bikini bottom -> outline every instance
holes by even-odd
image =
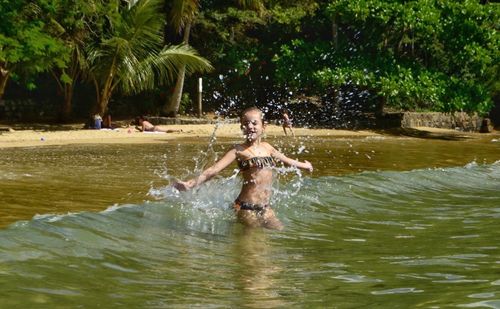
[[[258,214],[263,215],[269,207],[269,205],[254,204],[252,203],[244,202],[238,199],[234,202],[234,206],[233,206],[236,211],[243,210],[247,210],[254,211]]]

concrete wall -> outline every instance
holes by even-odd
[[[9,100],[0,100],[0,119],[4,119],[17,121],[24,120],[36,120],[41,119],[54,118],[57,114],[58,110],[56,106],[47,102],[37,102],[33,100],[29,99],[24,99],[15,101]]]

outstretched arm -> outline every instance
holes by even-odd
[[[199,176],[186,181],[180,181],[173,184],[176,189],[180,191],[186,191],[191,189],[202,184],[216,175],[230,164],[236,159],[236,150],[237,149],[233,148],[227,152],[222,158],[213,165],[202,172]]]
[[[269,147],[271,147],[271,155],[275,158],[283,162],[284,164],[306,170],[308,170],[311,172],[313,171],[313,167],[311,163],[310,162],[306,160],[303,162],[296,160],[290,158],[283,154],[277,150],[275,148],[269,145]]]

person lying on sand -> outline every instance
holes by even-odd
[[[143,116],[141,116],[136,119],[136,125],[137,123],[136,129],[142,132],[162,132],[169,133],[178,132],[182,132],[182,130],[180,129],[166,129],[159,126],[154,125],[150,122],[146,120],[145,120]]]

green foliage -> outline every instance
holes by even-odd
[[[310,0],[298,1],[261,1],[265,6],[257,10],[239,7],[228,7],[227,1],[201,1],[201,10],[192,31],[192,43],[198,50],[202,50],[213,63],[216,69],[210,77],[206,79],[206,89],[215,93],[215,100],[206,104],[223,109],[228,106],[240,108],[249,105],[261,105],[275,101],[285,101],[284,94],[288,93],[286,88],[277,83],[275,67],[272,58],[279,53],[280,46],[293,39],[304,38],[304,33],[313,34],[322,33],[323,29],[316,26],[314,16],[319,10],[319,2]]]
[[[172,81],[181,66],[185,66],[188,73],[207,70],[211,68],[210,63],[198,55],[195,50],[185,45],[163,47],[163,32],[164,20],[160,9],[161,1],[157,0],[142,0],[131,8],[120,8],[117,15],[108,15],[112,27],[100,36],[100,40],[88,47],[88,55],[89,69],[87,73],[88,78],[95,82],[98,99],[98,112],[103,114],[112,95],[115,90],[125,94],[133,94],[152,89],[156,86],[165,84]]]
[[[275,55],[272,60],[278,64],[278,69],[276,72],[276,78],[289,86],[297,89],[304,88],[319,90],[315,85],[317,78],[315,74],[318,68],[327,65],[324,61],[328,56],[329,52],[328,51],[331,47],[330,43],[324,41],[306,42],[300,39],[293,39],[289,45],[282,45],[280,49],[280,53]]]
[[[182,96],[179,108],[179,112],[180,114],[184,114],[187,113],[190,108],[192,108],[192,101],[189,94],[188,93],[184,93]]]
[[[164,32],[165,25],[174,26],[178,30],[192,23],[190,43],[215,64],[216,70],[206,79],[206,91],[218,91],[228,102],[237,98],[237,104],[254,104],[265,101],[289,101],[297,93],[326,98],[338,90],[352,87],[365,92],[394,108],[410,110],[461,111],[485,113],[491,108],[492,98],[500,92],[499,72],[500,48],[498,31],[500,16],[500,6],[494,3],[482,4],[476,0],[311,0],[297,1],[279,0],[267,1],[249,0],[228,2],[221,0],[142,0],[130,8],[124,1],[78,0],[10,0],[0,2],[0,70],[30,88],[35,88],[34,79],[42,72],[52,71],[62,89],[72,96],[72,88],[83,71],[87,80],[98,86],[98,101],[117,91],[127,95],[160,87],[174,78],[180,65],[188,63],[188,72],[204,71],[208,63],[187,46],[164,47],[164,42],[170,39],[171,32]],[[179,40],[178,32],[172,35]],[[176,14],[167,16],[166,11]]]
[[[498,31],[499,10],[497,5],[481,5],[476,1],[392,1],[370,0],[359,1],[339,0],[330,2],[327,8],[328,15],[339,27],[338,47],[333,42],[293,40],[281,46],[280,53],[273,58],[277,67],[276,76],[281,83],[297,88],[306,87],[320,94],[331,87],[339,88],[349,83],[368,90],[373,94],[384,98],[387,105],[407,110],[461,111],[487,113],[492,105],[492,96],[499,92],[498,85],[500,55]]]
[[[198,0],[174,0],[172,1],[167,1],[166,5],[169,6],[168,21],[171,26],[177,31],[179,31],[185,27],[193,18],[198,12],[199,2]]]
[[[278,24],[287,25],[291,25],[295,30],[299,31],[302,27],[302,21],[311,15],[315,13],[319,6],[318,3],[314,2],[303,2],[295,6],[289,7],[279,4],[269,9],[270,14],[272,17],[274,22]]]
[[[61,40],[52,36],[48,33],[51,23],[47,16],[54,5],[54,1],[48,0],[28,1],[18,0],[0,1],[0,10],[2,17],[0,20],[0,69],[9,73],[15,79],[20,81],[25,80],[24,84],[31,89],[35,87],[33,80],[39,73],[48,71],[53,67],[65,67],[69,59],[69,55],[67,50]],[[0,90],[0,96],[4,92]]]
[[[69,119],[72,111],[73,103],[73,93],[76,82],[80,79],[82,74],[88,67],[85,52],[85,46],[89,45],[94,40],[97,33],[103,33],[102,29],[106,26],[103,22],[106,7],[98,0],[75,0],[71,1],[59,0],[54,0],[51,7],[46,16],[50,22],[47,31],[50,35],[62,41],[67,51],[70,56],[67,65],[63,67],[52,67],[52,74],[58,87],[58,93],[62,94],[62,101],[59,118],[64,121]]]

